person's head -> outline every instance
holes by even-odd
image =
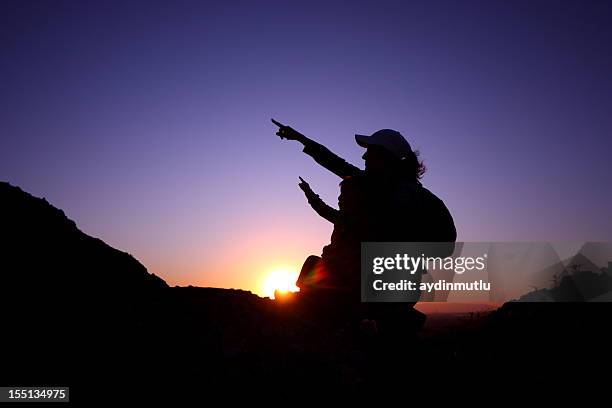
[[[420,179],[426,170],[422,162],[418,159],[419,151],[413,151],[410,145],[400,133],[396,131],[388,129],[384,129],[374,133],[370,136],[360,135],[355,135],[356,140],[359,145],[367,149],[362,157],[365,161],[365,168],[367,173],[371,174],[395,177],[405,178],[416,181]]]
[[[349,215],[353,215],[359,213],[364,195],[364,182],[362,177],[349,176],[344,178],[340,185],[341,193],[338,198],[338,206],[341,211]]]

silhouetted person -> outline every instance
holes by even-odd
[[[360,177],[346,177],[340,184],[341,193],[338,199],[338,209],[333,208],[324,202],[318,195],[313,192],[308,183],[300,178],[299,187],[303,190],[310,205],[321,217],[331,222],[334,226],[330,244],[323,248],[323,256],[326,261],[326,268],[316,268],[321,258],[313,255],[307,259],[299,277],[297,284],[302,290],[317,289],[336,289],[346,292],[357,288],[360,280],[348,274],[354,271],[356,258],[354,251],[360,244],[361,237],[368,228],[366,224],[368,220],[365,196],[364,180]]]
[[[443,202],[420,183],[425,167],[404,137],[398,131],[383,129],[369,136],[355,135],[356,142],[367,149],[363,157],[365,161],[365,170],[360,169],[334,154],[327,148],[291,128],[273,120],[279,128],[277,134],[281,139],[296,140],[304,145],[303,151],[324,167],[343,179],[339,203],[354,212],[353,216],[343,218],[343,209],[335,210],[325,204],[304,184],[300,183],[314,209],[321,215],[335,224],[330,244],[324,247],[321,257],[309,256],[303,265],[297,285],[306,293],[322,289],[333,289],[339,292],[346,292],[349,302],[360,303],[360,242],[455,242],[456,232],[452,217]],[[437,254],[446,257],[452,253],[450,246],[447,254]],[[391,309],[390,305],[381,308]]]

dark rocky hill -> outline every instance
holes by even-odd
[[[0,296],[2,321],[6,322],[4,341],[8,350],[13,350],[3,362],[2,382],[14,384],[48,384],[71,383],[96,376],[123,356],[141,348],[137,343],[144,341],[138,326],[152,315],[170,287],[161,279],[147,271],[144,266],[130,255],[109,246],[101,240],[86,235],[60,210],[52,206],[44,199],[37,198],[7,183],[0,183],[0,220],[2,239],[2,253],[0,277]]]
[[[0,315],[5,323],[4,348],[11,351],[2,361],[0,384],[67,384],[73,387],[71,399],[95,396],[98,385],[110,382],[119,386],[124,397],[129,387],[144,392],[181,389],[183,393],[220,389],[230,385],[250,387],[284,378],[289,383],[304,381],[315,371],[322,378],[336,375],[338,370],[328,369],[332,343],[291,307],[278,308],[274,301],[240,290],[188,287],[170,287],[160,278],[150,273],[134,257],[82,232],[60,209],[7,183],[0,183],[0,221],[2,237],[2,253],[0,279]],[[281,371],[281,367],[289,370],[290,376]]]

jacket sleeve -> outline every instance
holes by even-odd
[[[334,224],[337,222],[340,216],[340,211],[326,204],[317,194],[311,193],[307,194],[307,198],[308,202],[311,206],[320,216]]]
[[[338,176],[342,178],[350,176],[356,176],[364,171],[346,161],[332,152],[324,146],[316,142],[309,140],[302,151],[310,156],[319,164]]]

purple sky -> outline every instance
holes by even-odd
[[[273,117],[318,140],[360,167],[362,150],[354,143],[353,134],[391,128],[401,131],[421,153],[429,170],[422,182],[445,201],[456,219],[460,240],[612,240],[612,135],[612,7],[609,2],[514,1],[322,2],[158,2],[4,1],[0,2],[0,178],[48,200],[77,222],[82,230],[132,254],[171,284],[236,287],[258,291],[261,276],[280,265],[297,269],[308,254],[317,254],[329,240],[331,226],[311,211],[296,183],[299,174],[331,204],[336,204],[339,180],[316,165],[294,142],[280,141],[269,118]]]

